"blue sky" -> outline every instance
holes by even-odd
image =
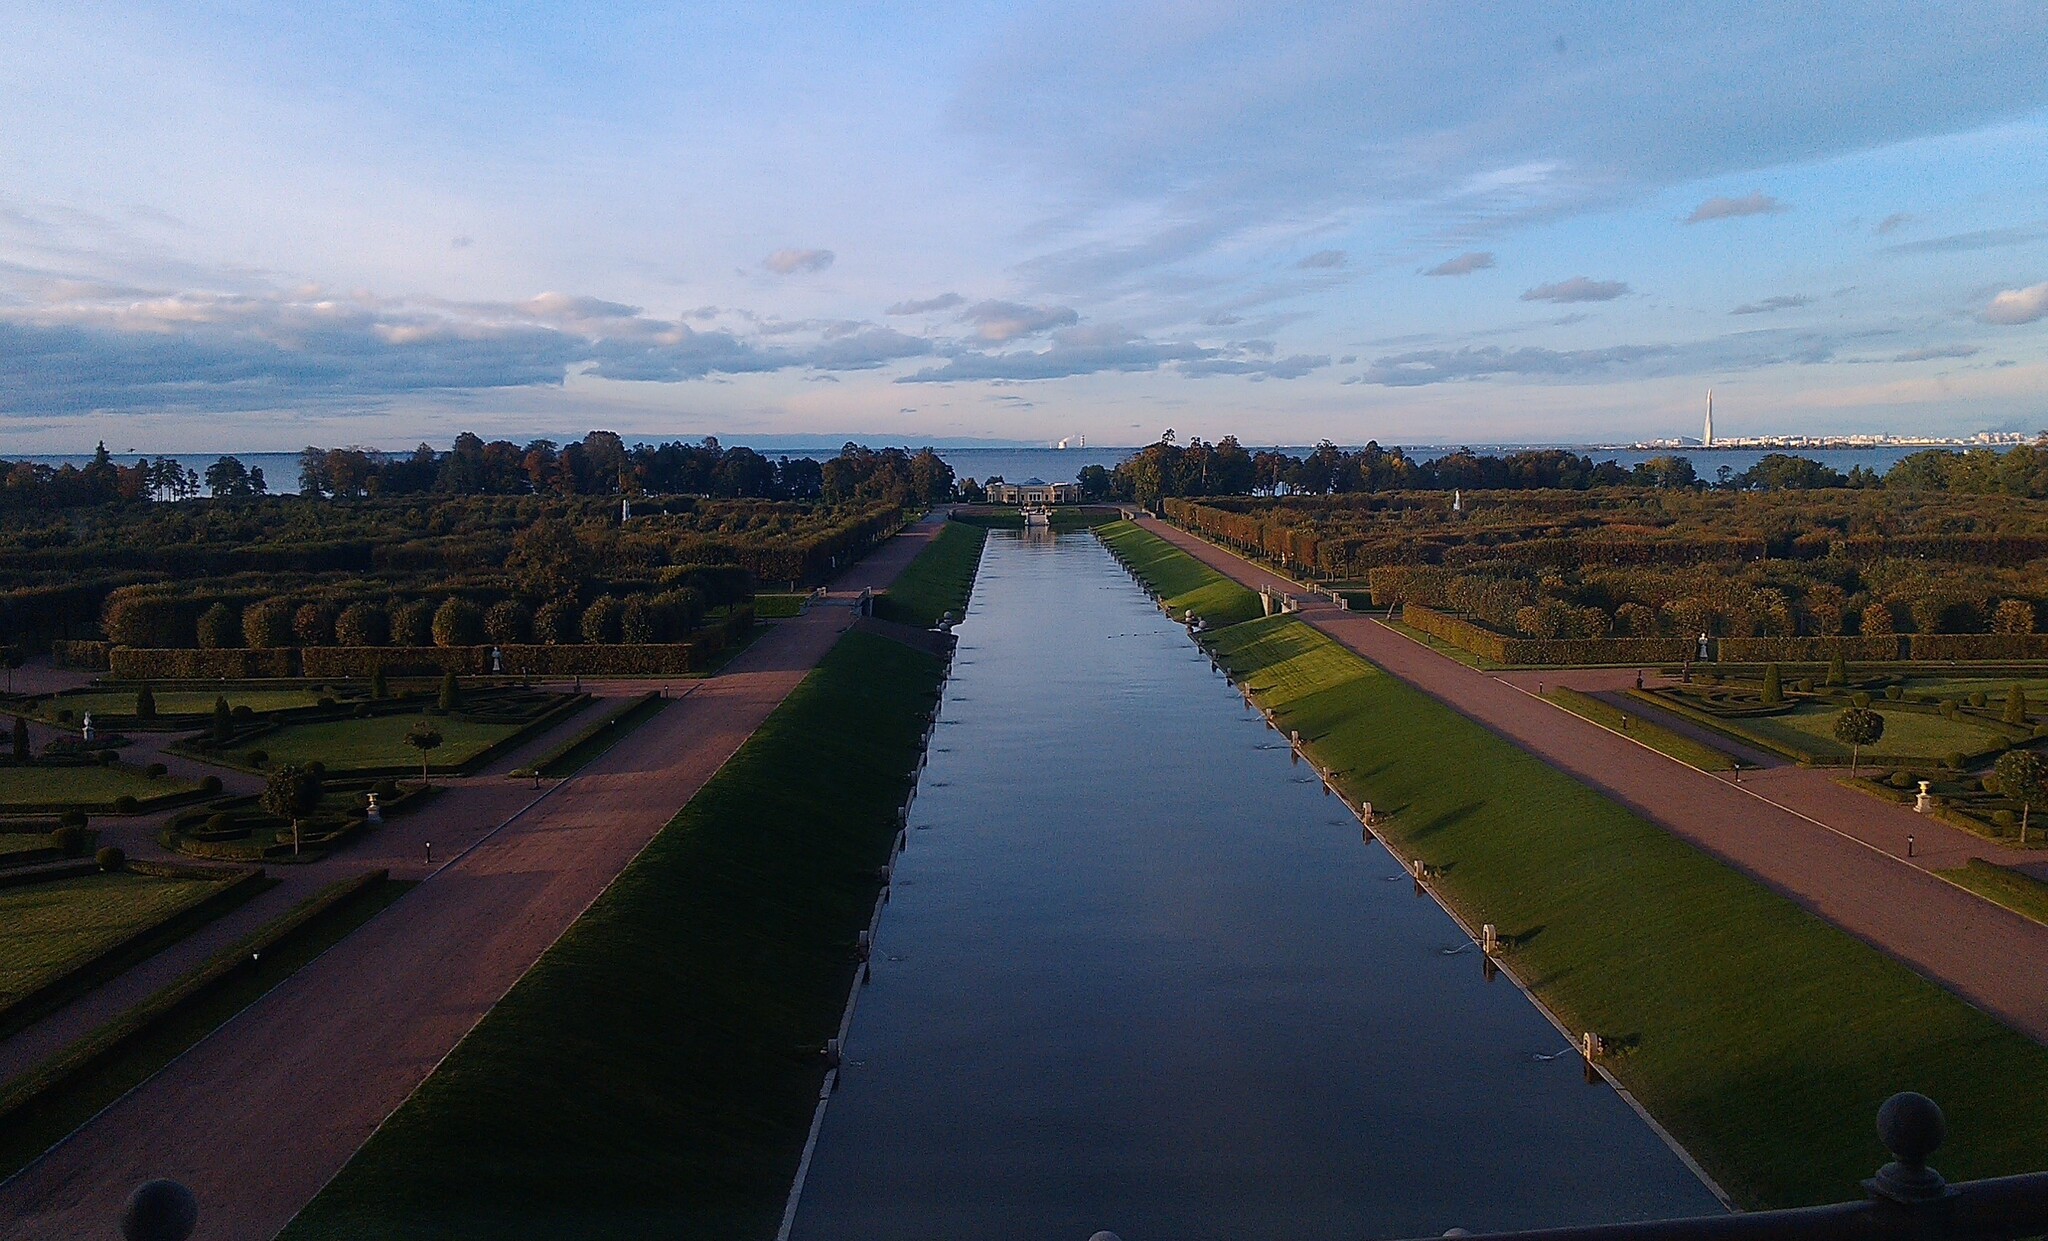
[[[448,439],[460,427],[516,438],[606,425],[632,436],[793,435],[1145,442],[1161,431],[1292,443],[1601,440],[1694,432],[1710,384],[1720,432],[2036,430],[2048,425],[2048,5],[2031,4],[1263,5],[1185,0],[1170,4],[745,5],[4,4],[0,70],[0,450],[73,451],[100,437],[157,452]]]

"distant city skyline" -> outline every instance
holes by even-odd
[[[107,11],[26,0],[0,58],[0,450],[79,452],[98,440],[151,452],[288,450],[306,444],[446,442],[458,429],[516,439],[594,425],[636,438],[1147,443],[1161,433],[1275,443],[1624,443],[1698,435],[1703,391],[1715,389],[1715,438],[1967,435],[2048,427],[2048,8],[1847,3],[1789,13],[1770,6],[1586,4],[1497,12],[1483,6],[962,4],[934,10],[851,6],[517,7],[126,5]]]

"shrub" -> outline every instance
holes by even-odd
[[[269,757],[266,750],[259,748],[249,750],[244,757],[245,764],[252,767],[263,767],[267,762]]]
[[[1939,713],[1944,720],[1955,720],[1960,712],[1957,703],[1952,700],[1943,700],[1939,708]]]
[[[203,793],[210,794],[218,794],[222,789],[222,783],[219,777],[214,775],[207,775],[202,780],[200,786]]]
[[[119,846],[103,846],[95,853],[95,862],[103,872],[115,872],[124,868],[126,860],[125,853]]]
[[[525,644],[533,639],[533,615],[526,605],[515,600],[504,600],[492,605],[484,614],[484,629],[491,642],[501,645]]]
[[[372,714],[372,709],[369,703],[358,703],[354,708],[352,714],[354,719],[364,719],[369,718]]]
[[[2002,719],[2004,723],[2016,726],[2023,726],[2027,723],[2028,703],[2023,686],[2016,683],[2010,686],[2006,694]]]
[[[252,720],[254,716],[253,708],[244,704],[236,706],[232,709],[232,715],[234,719],[244,721]]]
[[[576,643],[581,633],[581,612],[574,598],[562,596],[550,600],[541,606],[534,618],[534,640],[545,645],[560,645]]]
[[[75,856],[83,850],[86,840],[85,832],[82,826],[63,825],[56,829],[51,836],[53,845],[59,849],[67,856]]]
[[[56,716],[57,720],[62,723],[69,723],[75,718],[72,710],[68,708],[62,708],[57,711]]]
[[[1969,703],[1971,707],[1980,709],[1985,707],[1988,702],[1987,695],[1980,691],[1969,694]]]
[[[399,792],[397,782],[393,779],[386,777],[376,781],[371,790],[381,799],[389,799],[397,797]]]
[[[2036,621],[2034,605],[2030,602],[2018,599],[2005,599],[1994,608],[1991,627],[1993,633],[2004,635],[2020,635],[2034,633]]]
[[[1948,754],[1944,763],[1951,771],[1961,771],[1967,766],[1968,758],[1962,751],[1956,751]]]
[[[631,644],[649,644],[657,639],[654,614],[644,596],[636,594],[626,600],[620,612],[619,642]]]
[[[445,648],[475,646],[481,641],[483,633],[481,612],[474,603],[458,596],[451,596],[442,603],[433,615],[432,630],[433,645]]]
[[[1851,695],[1851,701],[1854,706],[1860,708],[1869,708],[1872,703],[1872,697],[1869,693],[1860,691]]]
[[[290,644],[294,608],[287,599],[267,598],[250,605],[242,614],[242,626],[245,645],[252,648],[281,648]]]
[[[324,601],[313,601],[300,606],[293,615],[292,634],[299,644],[307,646],[326,646],[335,643],[336,611],[334,604]]]
[[[116,798],[113,804],[115,812],[122,815],[132,815],[138,813],[140,809],[140,802],[131,795],[123,795]]]
[[[1917,782],[1910,772],[1903,770],[1895,770],[1887,778],[1886,782],[1892,787],[1900,789],[1911,789]]]
[[[369,681],[369,689],[370,697],[374,700],[380,700],[389,697],[388,684],[384,667],[382,663],[378,663],[371,670]]]
[[[596,644],[619,643],[624,607],[617,598],[607,593],[594,600],[584,612],[581,621],[581,635],[584,642]]]
[[[23,763],[30,761],[32,754],[30,731],[25,717],[16,714],[13,719],[11,743],[13,756],[16,762]]]
[[[95,756],[97,762],[104,766],[113,765],[118,759],[118,753],[111,749],[104,749],[97,752]]]
[[[1762,681],[1762,699],[1765,703],[1774,704],[1783,702],[1783,692],[1780,666],[1776,663],[1769,663],[1764,669]]]
[[[1903,688],[1898,685],[1893,685],[1886,687],[1885,694],[1887,700],[1896,702],[1902,700],[1904,696]]]
[[[460,702],[460,690],[457,675],[452,668],[443,673],[436,705],[441,711],[451,711],[456,709]]]
[[[196,627],[197,642],[200,649],[221,649],[233,647],[241,636],[241,629],[235,612],[225,602],[215,602],[199,616]]]
[[[345,607],[336,619],[334,630],[335,643],[342,646],[361,647],[383,646],[391,639],[391,625],[389,613],[380,605],[365,601],[358,601]]]
[[[1846,663],[1839,651],[1830,658],[1825,683],[1830,686],[1842,686],[1847,684],[1847,674]]]
[[[389,612],[391,645],[405,647],[424,647],[433,643],[434,606],[425,600],[414,600],[393,607]]]
[[[86,826],[88,821],[86,815],[82,810],[70,809],[62,812],[59,817],[60,826],[73,827],[82,831]]]
[[[1992,813],[1993,822],[2003,828],[2009,828],[2015,826],[2018,821],[2018,816],[2008,809],[1998,809]]]
[[[168,771],[167,765],[161,762],[152,762],[145,769],[146,778],[153,780],[160,779],[166,775]]]
[[[138,688],[136,695],[135,714],[138,720],[153,720],[156,716],[157,710],[152,688],[146,682]]]

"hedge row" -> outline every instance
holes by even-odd
[[[1919,660],[2027,660],[2048,659],[2048,634],[1913,634],[1910,639],[1911,658]]]
[[[101,640],[57,640],[52,642],[52,656],[55,666],[94,671],[107,671],[109,666],[108,658],[112,643]]]
[[[1507,637],[1459,617],[1448,615],[1415,603],[1403,604],[1403,620],[1411,627],[1490,660],[1506,664],[1558,666],[1588,664],[1662,663],[1683,661],[1694,655],[1693,641],[1682,638],[1534,639]]]
[[[120,647],[111,651],[111,674],[120,679],[153,680],[196,678],[367,678],[380,668],[388,675],[434,675],[448,670],[467,675],[490,675],[492,649],[500,651],[503,676],[630,676],[687,674],[701,670],[729,644],[728,635],[742,633],[752,624],[752,608],[745,608],[730,622],[682,643],[615,645],[522,645],[458,647],[345,647],[211,650],[203,651]]]
[[[1907,639],[1901,635],[1877,636],[1732,638],[1718,639],[1715,649],[1719,659],[1732,662],[1825,662],[1838,655],[1847,660],[1894,661],[1906,658]]]

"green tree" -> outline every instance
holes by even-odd
[[[2003,722],[2010,725],[2023,726],[2028,722],[2028,702],[2022,685],[2015,683],[2010,686],[2004,702]]]
[[[157,709],[153,691],[149,684],[145,682],[137,689],[135,705],[135,714],[138,720],[152,720],[156,717]]]
[[[1994,767],[2001,790],[2005,796],[2021,803],[2022,811],[2019,842],[2024,846],[2027,842],[2028,825],[2031,806],[2038,804],[2048,805],[2048,761],[2032,751],[2013,749],[2002,755]]]
[[[231,739],[234,726],[230,705],[224,696],[218,696],[212,709],[211,724],[211,735],[214,743],[224,745]]]
[[[1831,656],[1825,682],[1828,686],[1843,686],[1847,684],[1848,677],[1846,663],[1842,655],[1838,652]]]
[[[605,594],[592,601],[583,614],[580,627],[583,641],[590,644],[615,643],[619,642],[623,616],[623,605],[619,599],[609,594]]]
[[[454,711],[460,704],[460,689],[457,673],[451,668],[444,671],[436,706],[443,711]]]
[[[369,687],[370,696],[374,700],[380,700],[388,697],[388,686],[384,666],[380,663],[373,666],[370,678]]]
[[[422,719],[407,732],[404,739],[405,743],[419,752],[422,766],[422,783],[430,782],[428,759],[430,752],[441,745],[443,741],[442,735],[429,721]]]
[[[259,803],[266,812],[287,819],[291,825],[294,855],[300,852],[300,820],[318,807],[321,795],[321,773],[314,768],[292,764],[283,764],[269,772]]]
[[[1774,662],[1766,665],[1763,673],[1762,686],[1762,700],[1768,704],[1783,703],[1782,677],[1780,666]]]
[[[503,600],[491,606],[484,614],[484,630],[492,642],[502,645],[518,645],[532,641],[533,615],[525,604],[516,600]]]
[[[254,648],[277,648],[290,646],[292,622],[295,609],[288,599],[268,598],[253,604],[244,610],[242,618],[243,635],[247,646]]]
[[[224,649],[233,647],[237,640],[239,628],[234,612],[226,603],[216,601],[199,616],[196,628],[198,644],[201,649]]]
[[[1852,746],[1852,779],[1855,775],[1862,746],[1875,744],[1882,738],[1885,728],[1884,718],[1877,712],[1867,707],[1852,706],[1841,711],[1833,722],[1833,734],[1837,741]]]
[[[435,645],[446,648],[478,645],[482,637],[482,612],[475,604],[459,596],[450,596],[434,613],[432,628],[433,641]]]
[[[357,601],[342,609],[334,623],[334,639],[337,645],[349,647],[382,646],[390,639],[390,618],[382,605],[366,601]]]
[[[15,762],[25,764],[30,761],[32,754],[30,736],[26,719],[20,715],[16,715],[13,720],[12,737],[12,747]]]

